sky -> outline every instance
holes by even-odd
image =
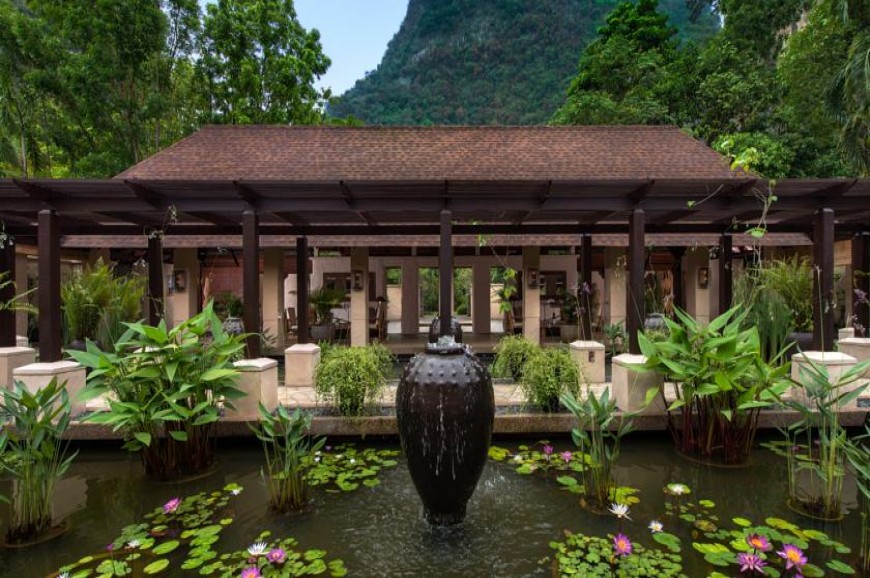
[[[380,62],[388,43],[398,30],[407,10],[408,0],[296,0],[295,4],[298,20],[306,29],[317,28],[320,32],[324,52],[333,62],[318,86],[331,88],[334,95],[339,95],[349,88],[368,71],[374,70]]]
[[[374,70],[380,62],[388,43],[399,29],[407,10],[408,0],[296,0],[294,4],[299,22],[308,30],[316,28],[320,33],[324,53],[331,59],[332,63],[326,74],[315,84],[320,88],[331,88],[334,95],[341,95],[368,71]],[[198,0],[204,10],[206,5],[216,0]]]

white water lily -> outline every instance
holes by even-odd
[[[627,505],[623,504],[616,503],[612,503],[608,510],[618,518],[625,518],[629,520],[631,519],[628,514],[629,514],[629,509]]]
[[[353,465],[355,464],[355,459],[353,458],[352,457],[349,461],[350,464]]]
[[[141,542],[137,539],[132,539],[127,543],[127,547],[131,549],[136,549],[140,546]]]
[[[685,485],[678,483],[668,484],[668,489],[673,495],[679,496],[688,493],[688,489]]]
[[[241,492],[242,490],[238,488],[236,488],[231,490],[231,495],[236,496],[238,496]]]
[[[514,461],[518,462],[522,462],[523,460],[522,456],[519,454],[518,454],[514,456]]]
[[[248,547],[247,552],[252,556],[257,556],[261,555],[265,552],[267,548],[267,544],[264,542],[258,542]]]
[[[314,459],[315,462],[319,462],[321,461],[321,457],[319,456],[315,456]]]
[[[656,533],[664,531],[663,530],[663,525],[660,521],[654,520],[649,523],[648,527],[651,531],[652,533]]]
[[[62,572],[57,575],[57,578],[69,578],[69,573],[67,572]]]

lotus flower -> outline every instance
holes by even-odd
[[[553,446],[549,445],[544,445],[543,450],[543,452],[547,460],[549,461],[551,455],[553,454],[554,450]]]
[[[240,575],[240,578],[262,578],[262,574],[261,574],[259,569],[255,567],[249,567],[243,569]]]
[[[737,563],[740,564],[740,573],[749,572],[764,574],[763,568],[766,564],[760,557],[755,554],[741,553],[737,555]]]
[[[565,451],[560,453],[560,455],[565,462],[565,463],[569,463],[571,461],[572,457],[572,452],[568,451]]]
[[[746,539],[748,544],[757,551],[761,551],[764,552],[769,551],[772,547],[770,543],[766,537],[762,535],[756,534],[750,534]]]
[[[270,563],[279,565],[284,563],[286,559],[286,553],[283,549],[279,548],[273,548],[266,554],[266,558]]]

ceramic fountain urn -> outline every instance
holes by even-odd
[[[467,503],[474,491],[487,459],[494,421],[494,396],[491,378],[487,370],[467,348],[448,335],[428,344],[424,353],[418,354],[409,362],[398,387],[396,405],[401,443],[415,487],[423,502],[425,518],[434,525],[449,525],[463,522]]]

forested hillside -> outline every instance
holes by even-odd
[[[546,122],[563,102],[571,78],[576,74],[578,57],[619,0],[572,0],[550,1],[508,0],[410,0],[406,17],[399,31],[391,42],[380,65],[329,107],[330,114],[341,117],[352,115],[369,124],[538,124]],[[715,33],[719,22],[709,9],[702,9],[696,22],[691,22],[686,0],[662,0],[663,8],[679,31],[680,38],[702,41]]]

